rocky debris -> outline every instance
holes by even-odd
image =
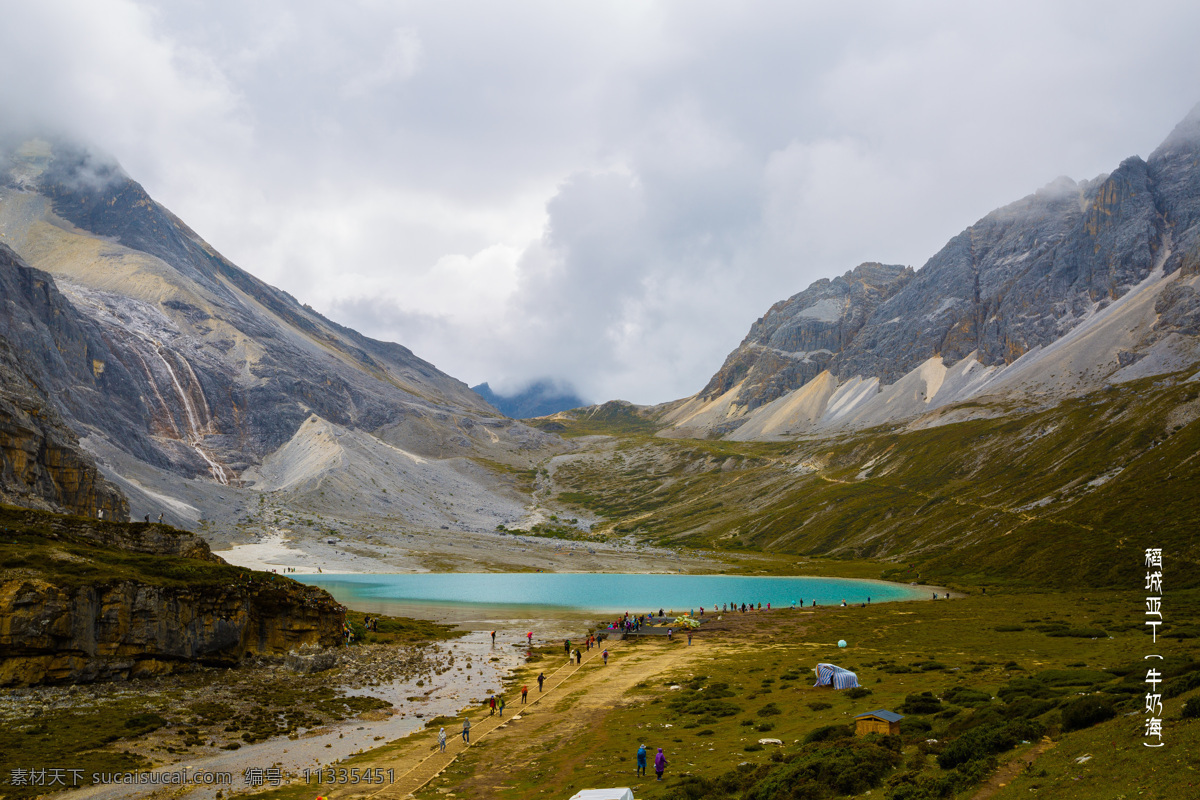
[[[338,659],[335,651],[317,646],[305,644],[298,650],[290,651],[285,658],[284,664],[287,669],[302,674],[308,674],[326,671],[336,666]]]
[[[1183,283],[1181,279],[1170,286],[1160,294],[1155,304],[1155,311],[1160,315],[1154,327],[1156,337],[1161,337],[1171,333],[1192,336],[1200,335],[1200,293],[1190,283]]]
[[[44,685],[10,688],[0,694],[0,724],[21,729],[36,720],[47,721],[100,713],[119,719],[159,717],[163,726],[150,733],[117,740],[105,746],[113,752],[137,753],[157,764],[217,756],[276,737],[352,739],[361,728],[347,719],[375,719],[423,715],[431,706],[425,697],[407,697],[423,690],[413,684],[450,668],[454,656],[436,647],[392,647],[377,645],[330,648],[301,648],[331,655],[335,665],[320,673],[296,673],[286,668],[286,655],[261,655],[248,658],[235,668],[213,668],[195,664],[186,670],[128,681],[71,685]],[[301,745],[284,741],[281,747],[295,752]],[[443,702],[433,704],[439,711],[447,705]],[[256,762],[254,749],[246,757]],[[63,742],[65,750],[77,742]]]
[[[355,689],[386,684],[396,681],[419,679],[431,684],[434,677],[448,671],[455,663],[454,656],[437,646],[421,647],[400,647],[364,644],[338,650],[335,654],[340,671],[339,678],[347,688]]]

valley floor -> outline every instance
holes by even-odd
[[[394,782],[366,785],[298,783],[267,793],[263,798],[308,798],[316,790],[328,798],[468,797],[485,799],[564,798],[585,787],[631,786],[637,798],[742,797],[737,781],[760,779],[795,759],[817,757],[842,734],[855,715],[881,708],[903,712],[900,764],[883,775],[892,786],[863,786],[846,796],[892,797],[905,788],[944,782],[953,798],[1180,798],[1196,794],[1200,720],[1180,718],[1185,701],[1200,694],[1200,650],[1193,639],[1162,638],[1154,649],[1143,632],[1140,595],[1092,590],[1081,592],[976,595],[950,601],[730,615],[696,635],[690,647],[684,638],[611,643],[607,666],[591,651],[581,667],[567,666],[561,649],[546,649],[508,681],[505,724],[483,711],[467,710],[474,722],[470,748],[457,739],[462,717],[441,720],[451,744],[445,756],[436,752],[436,727],[336,764],[337,769],[393,769]],[[948,743],[1024,717],[1045,735],[945,770],[936,761]],[[1144,748],[1143,657],[1150,648],[1167,656],[1164,748]],[[861,696],[811,686],[813,665],[826,660],[855,670],[865,691]],[[1072,731],[1065,709],[1083,694],[1115,706],[1116,717]],[[670,763],[664,782],[635,776],[634,754],[639,744],[663,749]],[[532,686],[539,670],[548,675],[547,692],[533,706],[519,706],[519,686]],[[1182,591],[1174,596],[1180,620],[1193,613],[1200,596]],[[1102,636],[1082,635],[1102,625]]]

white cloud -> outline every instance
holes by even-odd
[[[1187,2],[1149,2],[1136,12],[1117,2],[1012,3],[986,8],[962,3],[622,2],[593,7],[556,3],[417,3],[206,0],[54,0],[37,4],[0,0],[7,35],[0,62],[0,98],[7,128],[64,128],[113,153],[150,192],[241,266],[370,335],[396,339],[463,380],[512,387],[544,375],[570,380],[591,399],[665,400],[695,392],[769,304],[867,259],[918,266],[950,237],[983,214],[1065,173],[1081,179],[1113,168],[1125,155],[1148,153],[1195,101],[1200,52],[1191,42],[1200,10]]]

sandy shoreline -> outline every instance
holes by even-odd
[[[727,565],[715,553],[685,552],[639,544],[631,540],[597,541],[566,540],[505,533],[456,532],[446,535],[428,532],[380,533],[318,537],[300,536],[290,529],[273,527],[248,540],[212,552],[232,564],[258,570],[307,574],[324,573],[354,574],[444,572],[542,572],[717,573]]]

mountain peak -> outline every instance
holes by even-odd
[[[562,411],[584,406],[585,402],[578,396],[571,385],[543,378],[534,382],[519,392],[506,395],[498,394],[486,382],[470,388],[477,394],[508,417],[515,419],[524,419],[550,415]]]
[[[1150,159],[1159,159],[1167,157],[1176,153],[1194,151],[1200,148],[1200,103],[1197,103],[1190,111],[1175,127],[1172,131],[1152,154]]]

